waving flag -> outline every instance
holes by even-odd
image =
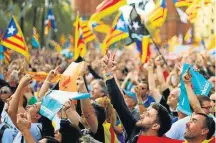
[[[159,28],[163,25],[166,19],[167,15],[167,13],[166,0],[160,0],[160,4],[157,6],[155,8],[147,17],[148,21],[147,20],[147,25],[150,29],[154,29]]]
[[[142,22],[140,17],[135,8],[133,6],[133,8],[130,14],[129,23],[129,31],[131,39],[133,39],[136,43],[137,48],[140,54],[142,64],[148,61],[148,57],[150,56],[149,39],[149,33],[145,26]]]
[[[104,17],[109,15],[116,11],[122,6],[127,4],[127,0],[105,0],[97,6],[96,9],[95,13],[91,16],[90,21],[97,21]]]
[[[189,28],[189,29],[186,34],[184,38],[184,41],[188,44],[192,43],[192,28]]]
[[[50,40],[50,44],[55,48],[57,52],[61,53],[62,49],[62,47],[55,41],[54,40]]]
[[[186,7],[191,6],[194,1],[195,0],[173,0],[174,3],[176,7]],[[212,2],[210,1],[212,0],[204,0],[204,4],[206,5]]]
[[[74,56],[74,60],[75,60],[79,57],[81,56],[82,58],[86,53],[87,49],[86,48],[86,44],[84,40],[82,30],[80,24],[79,16],[78,15],[76,19],[75,34],[75,45]]]
[[[142,41],[143,36],[149,35],[149,33],[144,24],[142,23],[140,15],[138,14],[135,8],[136,7],[133,7],[130,14],[129,21],[129,32],[131,39],[135,40],[139,40]]]
[[[37,31],[35,27],[33,27],[33,31],[32,40],[32,47],[36,48],[40,48],[39,37],[39,33],[38,35]]]
[[[106,36],[102,44],[102,54],[105,55],[107,50],[110,45],[116,42],[128,37],[129,36],[128,31],[128,26],[125,22],[123,15],[120,13],[119,12],[113,22],[112,28],[111,28],[109,33]]]
[[[0,60],[4,60],[2,61],[7,65],[9,65],[10,61],[11,61],[9,49],[5,48],[4,46],[0,45]]]
[[[5,46],[5,47],[17,52],[23,55],[27,60],[28,62],[30,57],[30,56],[28,52],[28,49],[26,45],[25,40],[19,25],[18,24],[18,23],[14,16],[13,16],[11,20],[10,21],[4,36],[2,40],[2,45]]]
[[[93,21],[95,22],[91,22],[90,24],[93,30],[94,30],[101,33],[109,33],[111,27],[110,26],[106,24],[101,21]]]
[[[49,31],[51,28],[55,30],[53,31],[57,31],[56,25],[55,16],[53,15],[52,8],[50,5],[48,11],[45,22],[45,32],[44,30],[45,35],[48,35]]]
[[[81,30],[82,30],[83,38],[85,42],[86,43],[87,43],[95,39],[96,38],[94,34],[92,32],[89,25],[89,21],[85,20],[82,19],[82,17],[79,21]]]
[[[149,58],[151,53],[150,54],[149,40],[150,40],[149,36],[144,36],[142,40],[143,41],[137,40],[136,42],[137,50],[138,50],[140,54],[141,60],[142,63],[146,63],[147,62]]]

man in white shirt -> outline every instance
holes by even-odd
[[[10,102],[9,101],[8,114],[13,122],[16,126],[17,114],[19,113],[23,113],[26,118],[30,119],[31,123],[32,123],[31,126],[30,131],[32,134],[36,143],[37,142],[42,138],[41,132],[42,134],[42,127],[41,123],[38,123],[41,116],[39,113],[41,104],[42,103],[38,102],[36,104],[29,106],[25,109],[24,108],[21,101],[22,101],[24,92],[26,91],[26,89],[31,81],[31,77],[29,75],[25,75],[20,81],[20,82]],[[19,132],[15,138],[13,142],[14,143],[21,143],[25,142],[23,136],[22,138],[22,134]]]

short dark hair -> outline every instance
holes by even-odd
[[[152,106],[152,109],[153,107],[156,111],[157,109],[158,114],[157,119],[160,125],[160,129],[158,131],[158,135],[159,137],[164,135],[168,130],[169,132],[170,127],[171,129],[172,121],[168,111],[167,110],[164,106],[158,103],[154,103]]]
[[[208,128],[209,132],[207,134],[207,138],[206,139],[208,140],[212,137],[215,132],[215,123],[213,119],[213,118],[210,117],[205,114],[201,113],[197,113],[197,114],[205,117],[204,123],[204,127],[207,128]]]
[[[209,97],[207,96],[202,95],[198,95],[197,97],[199,101],[199,102],[201,106],[203,102],[208,101],[210,102],[211,101]]]
[[[197,98],[199,102],[200,106],[202,106],[202,103],[206,101],[210,101],[209,102],[211,101],[210,98],[204,95],[197,95]],[[194,111],[194,110],[191,105],[190,103],[190,108],[193,113]]]

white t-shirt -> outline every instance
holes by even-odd
[[[171,128],[165,135],[169,138],[179,140],[185,140],[184,137],[184,133],[186,129],[186,123],[187,123],[189,122],[191,117],[189,116],[186,117],[177,121],[173,124],[172,124]]]
[[[9,128],[12,128],[17,129],[15,125],[13,123],[10,117],[6,111],[5,112],[5,107],[6,107],[5,105],[1,115],[1,121],[5,123],[5,124],[9,126]]]
[[[30,130],[31,134],[33,137],[36,143],[37,142],[42,138],[41,132],[42,130],[42,124],[40,123],[32,123],[31,126]],[[22,138],[22,134],[20,131],[15,138],[13,142],[14,143],[21,143]],[[23,142],[26,143],[26,141]]]

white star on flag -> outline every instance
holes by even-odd
[[[139,22],[133,22],[133,23],[132,27],[136,30],[140,27],[138,23]]]
[[[13,32],[15,31],[15,27],[14,29],[13,25],[9,28],[8,29],[8,34],[12,34],[13,36]]]
[[[117,28],[124,28],[124,22],[121,20],[119,20],[117,24]]]

